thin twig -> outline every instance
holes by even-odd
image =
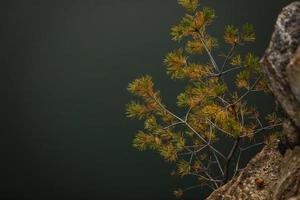
[[[222,73],[224,69],[226,64],[227,64],[227,61],[231,58],[231,54],[232,54],[236,46],[237,45],[233,45],[227,55],[225,59],[221,69],[221,73]]]
[[[164,130],[167,129],[171,128],[172,127],[180,124],[184,124],[184,122],[180,121],[178,122],[176,122],[163,128]]]
[[[216,62],[213,57],[210,51],[206,45],[202,37],[200,36],[199,38],[204,48],[207,53],[212,64],[216,71],[219,72],[219,69],[217,64],[216,63]]]
[[[242,152],[239,147],[239,152],[235,167],[234,173],[233,177],[236,175],[239,169],[240,158],[242,153]]]
[[[250,149],[254,147],[255,147],[265,144],[261,142],[262,143],[257,143],[244,148],[240,148],[240,149],[242,152]]]
[[[223,170],[221,166],[221,164],[216,154],[215,153],[214,151],[213,154],[214,156],[220,171],[223,176],[224,176],[224,174]]]
[[[260,128],[256,130],[251,134],[239,136],[242,137],[250,137],[255,135],[265,130],[269,130],[274,128],[282,126],[282,123],[278,123],[278,124],[271,125]]]

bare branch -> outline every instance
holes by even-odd
[[[217,64],[216,63],[216,62],[207,46],[204,41],[202,37],[200,36],[199,38],[204,48],[207,53],[212,64],[215,70],[218,72],[220,71]]]

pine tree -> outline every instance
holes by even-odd
[[[139,150],[152,150],[158,152],[167,162],[176,163],[177,170],[171,174],[182,176],[196,176],[198,181],[195,185],[184,189],[174,190],[175,197],[181,198],[187,190],[205,186],[215,189],[223,185],[240,170],[240,159],[244,151],[277,138],[273,133],[265,142],[259,143],[255,142],[256,136],[265,131],[281,126],[281,120],[274,114],[268,115],[267,120],[263,120],[255,108],[248,106],[245,99],[250,93],[267,92],[267,85],[257,56],[250,52],[245,55],[236,52],[237,47],[244,47],[249,43],[254,42],[256,38],[253,25],[247,23],[240,28],[230,25],[225,27],[223,42],[227,45],[228,53],[215,53],[219,49],[217,40],[206,31],[215,19],[216,15],[213,9],[201,6],[198,0],[178,0],[179,4],[185,9],[186,13],[178,24],[171,28],[171,34],[172,40],[181,43],[183,47],[167,54],[164,60],[167,74],[174,80],[185,80],[188,84],[183,92],[177,96],[177,105],[187,110],[184,116],[177,115],[166,107],[161,100],[160,91],[155,89],[152,79],[148,74],[129,83],[128,91],[138,97],[139,101],[133,101],[127,105],[127,117],[144,120],[144,130],[139,131],[133,141],[133,146]],[[217,149],[217,144],[221,143],[224,136],[232,141],[232,146],[228,147],[228,153],[226,154]],[[205,56],[209,59],[207,63],[200,63],[191,59],[192,56]],[[221,64],[216,62],[215,55],[221,55]],[[226,82],[227,78],[231,76],[231,82]],[[228,87],[233,83],[236,87]],[[268,121],[266,125],[262,125],[264,121]],[[250,145],[245,147],[245,143]]]

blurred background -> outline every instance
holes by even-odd
[[[169,30],[171,26],[177,23],[184,12],[174,0],[26,0],[1,0],[0,5],[0,53],[2,118],[0,146],[1,157],[0,172],[1,189],[0,199],[47,199],[124,200],[173,200],[172,191],[180,187],[192,185],[194,180],[170,177],[171,167],[157,155],[151,152],[139,152],[132,148],[132,137],[143,126],[142,122],[125,119],[125,105],[133,98],[127,93],[126,88],[129,82],[143,74],[150,74],[154,79],[156,88],[160,89],[165,102],[169,108],[176,111],[175,100],[177,93],[183,89],[184,85],[170,80],[162,64],[164,55],[179,45],[170,40]],[[276,18],[282,7],[293,1],[285,0],[228,0],[224,1],[214,0],[201,0],[203,4],[216,8],[217,19],[210,29],[211,34],[221,39],[225,24],[241,25],[245,22],[254,23],[257,35],[257,42],[249,47],[251,51],[261,56],[268,45]],[[188,193],[185,199],[204,199],[208,191],[195,190]],[[268,111],[271,100],[254,97],[255,103],[259,104],[263,113]]]

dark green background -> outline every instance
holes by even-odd
[[[170,168],[156,154],[136,152],[131,146],[132,137],[137,130],[142,127],[142,123],[126,119],[124,113],[124,105],[132,98],[126,91],[127,84],[133,79],[142,74],[149,73],[154,77],[157,87],[161,89],[165,101],[173,109],[175,96],[181,86],[169,80],[162,66],[162,61],[165,54],[177,45],[170,41],[169,30],[172,24],[177,23],[183,12],[174,0],[53,0],[44,1],[22,0],[1,0],[0,5],[0,48],[2,120],[0,146],[1,154],[0,171],[1,190],[0,199],[75,199],[166,200],[173,199],[170,192],[181,185],[181,180],[169,177]],[[261,56],[269,41],[276,17],[282,7],[292,1],[284,0],[203,0],[202,2],[215,8],[219,17],[210,32],[220,37],[225,24],[240,24],[251,21],[256,27],[258,39],[252,50]],[[202,199],[206,193],[191,192],[186,199]],[[267,102],[259,104],[267,105]]]

